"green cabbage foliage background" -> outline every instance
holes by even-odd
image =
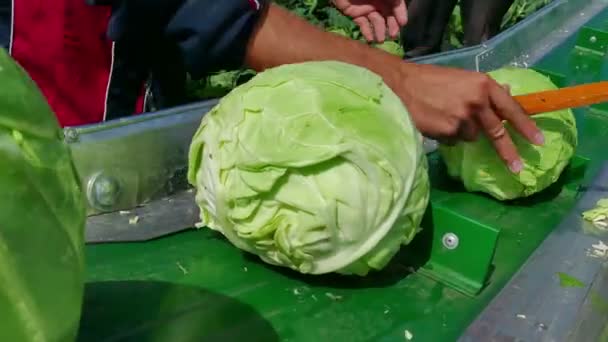
[[[372,269],[382,269],[403,244],[409,243],[417,233],[429,199],[429,185],[426,156],[423,151],[421,135],[416,129],[400,99],[386,86],[380,77],[362,68],[337,62],[309,62],[278,67],[260,74],[225,97],[203,120],[191,144],[189,180],[197,189],[196,199],[201,209],[201,224],[222,233],[237,247],[260,256],[266,262],[291,268],[303,273],[319,274],[333,272],[364,275]]]
[[[488,139],[484,135],[476,142],[458,144],[454,146],[440,146],[440,152],[447,166],[449,175],[461,180],[468,191],[486,193],[500,200],[508,200],[526,197],[542,191],[557,181],[565,167],[569,164],[577,145],[577,131],[575,119],[572,110],[562,110],[536,115],[532,117],[545,136],[545,143],[542,147],[532,144],[514,130],[509,124],[505,125],[522,159],[525,168],[518,174],[512,173],[499,157]],[[539,91],[557,89],[548,77],[530,69],[508,67],[496,70],[488,74],[499,83],[510,85],[513,96]]]
[[[2,49],[0,55],[0,76],[2,83],[0,90],[0,202],[0,341],[74,341],[79,322],[84,280],[84,235],[85,209],[84,202],[68,148],[62,141],[62,132],[54,115],[36,86]]]

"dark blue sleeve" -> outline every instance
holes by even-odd
[[[243,66],[248,41],[265,6],[265,1],[259,0],[201,0],[197,1],[190,1],[180,7],[176,14],[169,23],[167,27],[167,33],[178,45],[191,74],[196,78],[211,70],[216,70],[224,68],[237,68]]]
[[[110,39],[128,44],[140,51],[140,53],[153,54],[159,49],[159,42],[168,42],[177,48],[189,72],[193,77],[198,78],[211,71],[242,67],[248,42],[253,30],[268,2],[263,0],[86,0],[92,4],[113,6],[113,13],[109,23],[108,32]]]

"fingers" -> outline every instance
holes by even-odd
[[[344,15],[348,16],[352,18],[356,18],[366,16],[372,12],[377,11],[377,7],[372,4],[363,4],[353,5],[347,0],[343,5],[341,2],[335,1],[334,3],[336,7],[340,9]]]
[[[386,39],[387,35],[394,39],[398,37],[400,28],[407,24],[408,18],[407,7],[404,0],[395,0],[390,3],[388,1],[381,6],[377,7],[370,4],[365,4],[353,5],[343,4],[339,1],[334,1],[334,4],[341,9],[344,14],[353,18],[354,22],[360,27],[362,34],[367,41],[375,41],[381,44]]]
[[[517,150],[506,129],[500,118],[492,111],[491,107],[486,106],[480,114],[479,116],[479,120],[484,131],[488,138],[491,142],[498,154],[512,172],[518,173],[523,169],[523,164],[517,152]]]
[[[373,12],[368,15],[369,21],[373,27],[373,30],[375,35],[376,41],[381,43],[385,41],[386,36],[387,24],[384,17],[378,12]]]
[[[421,82],[416,86],[425,88],[407,95],[417,95],[411,97],[409,107],[419,130],[427,136],[434,138],[445,144],[452,144],[456,141],[476,141],[480,132],[486,136],[500,157],[512,172],[517,173],[521,172],[523,168],[523,162],[511,137],[513,131],[518,132],[528,140],[535,144],[541,145],[545,142],[542,133],[536,126],[535,122],[524,111],[514,98],[510,96],[508,86],[502,86],[486,75],[433,66],[420,66],[419,69],[428,73],[421,72]],[[452,84],[451,88],[447,91],[442,90],[448,84]],[[507,130],[505,123],[514,128]]]
[[[395,18],[399,26],[404,26],[407,24],[408,20],[408,13],[406,4],[404,0],[396,0],[395,6],[393,7],[392,11]]]
[[[359,17],[354,19],[354,22],[359,26],[361,33],[365,39],[369,42],[374,40],[374,35],[370,21],[365,17]]]
[[[507,121],[523,136],[532,143],[539,145],[544,144],[544,137],[541,131],[537,127],[535,123],[524,111],[521,107],[509,94],[509,93],[497,84],[493,84],[490,88],[490,100],[496,114],[502,119]]]
[[[400,27],[398,23],[396,18],[393,16],[389,16],[387,19],[388,33],[390,38],[392,39],[396,39],[399,35],[400,31]]]

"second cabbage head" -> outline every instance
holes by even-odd
[[[577,131],[575,118],[571,110],[562,110],[532,116],[536,125],[544,133],[545,143],[541,146],[532,144],[516,132],[509,124],[505,125],[522,159],[524,169],[518,174],[512,173],[504,164],[487,138],[483,137],[474,142],[465,142],[452,146],[440,146],[440,152],[447,166],[449,175],[462,181],[466,190],[486,193],[500,200],[510,200],[530,196],[545,189],[557,181],[573,155],[577,144]],[[509,84],[513,96],[534,92],[557,89],[549,78],[531,69],[508,67],[489,72],[489,76],[501,84]]]
[[[196,199],[201,209],[201,225],[221,232],[237,247],[260,256],[266,262],[291,268],[303,273],[319,274],[333,272],[364,275],[372,269],[382,269],[403,245],[409,243],[417,233],[429,199],[429,186],[426,157],[423,152],[422,139],[399,98],[384,84],[381,78],[365,69],[343,63],[327,61],[286,65],[263,72],[225,97],[203,120],[192,142],[190,153],[189,181],[198,189]]]

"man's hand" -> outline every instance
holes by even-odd
[[[426,135],[448,144],[461,140],[472,141],[477,140],[480,133],[485,134],[492,143],[499,155],[513,172],[520,172],[523,166],[512,140],[505,128],[503,122],[508,122],[523,136],[532,143],[540,145],[544,143],[543,135],[534,123],[510,95],[508,87],[499,85],[485,74],[429,65],[420,65],[408,64],[401,83],[393,88],[404,101],[418,129]]]
[[[543,144],[543,137],[531,118],[527,116],[505,88],[499,85],[484,74],[475,72],[429,65],[422,65],[404,62],[398,57],[356,41],[323,31],[276,5],[270,5],[260,22],[249,43],[246,55],[246,64],[258,71],[285,64],[317,60],[335,60],[364,67],[381,76],[389,87],[403,100],[419,130],[426,136],[442,140],[449,143],[461,140],[475,140],[481,132],[488,136],[499,154],[512,171],[519,172],[523,166],[511,139],[503,125],[504,121],[508,122],[532,143]]]
[[[360,28],[362,33],[366,40],[370,41],[383,42],[386,37],[388,28],[388,34],[392,39],[397,38],[401,27],[407,23],[407,8],[404,0],[332,0],[334,4],[343,14],[351,17]]]

